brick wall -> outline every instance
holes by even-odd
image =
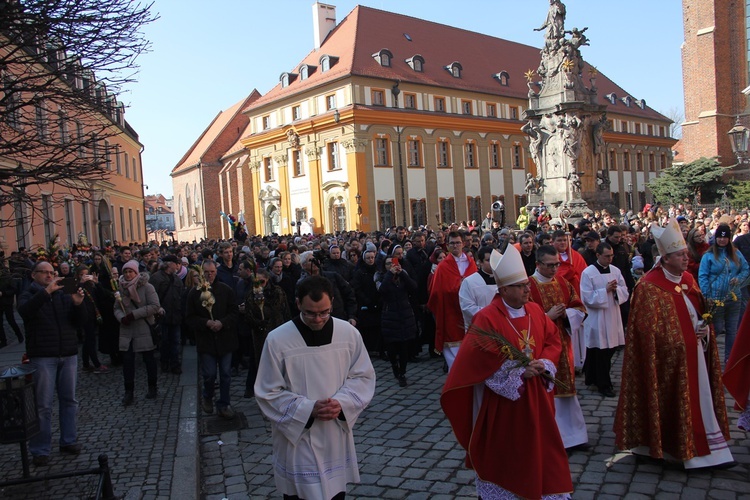
[[[724,165],[736,163],[727,134],[734,124],[736,115],[745,110],[747,101],[741,91],[748,86],[744,1],[736,0],[683,0],[684,45],[682,49],[683,79],[685,98],[685,123],[683,130],[681,161],[690,162],[703,156],[708,157],[718,156]]]

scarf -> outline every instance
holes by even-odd
[[[124,275],[119,277],[119,282],[121,289],[127,290],[128,295],[132,302],[136,304],[140,304],[140,298],[137,292],[137,285],[140,275],[136,275],[133,279],[129,281],[125,279]]]

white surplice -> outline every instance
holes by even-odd
[[[273,465],[277,490],[280,494],[293,495],[309,500],[328,499],[345,490],[347,483],[360,481],[352,430],[360,414],[372,399],[375,389],[375,373],[359,332],[347,322],[332,317],[334,324],[331,344],[309,348],[291,320],[270,333],[264,345],[254,389],[256,399],[261,410],[271,421],[273,440]],[[316,400],[334,398],[340,403],[345,420],[337,419],[329,421],[314,420],[310,429],[306,428]]]
[[[613,265],[609,265],[610,273],[601,274],[597,264],[592,264],[582,272],[580,285],[581,291],[581,298],[587,309],[588,315],[583,325],[583,330],[586,347],[602,349],[620,346],[625,344],[624,332],[620,310],[620,305],[628,300],[629,295],[626,283],[619,269]],[[607,284],[613,280],[617,280],[617,301],[614,294],[606,290]]]

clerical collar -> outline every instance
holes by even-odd
[[[534,278],[538,281],[542,283],[547,283],[551,282],[554,278],[548,278],[540,274],[538,268],[532,276]]]
[[[524,306],[521,306],[521,308],[514,308],[509,305],[508,304],[504,299],[502,299],[505,306],[508,312],[509,317],[512,318],[517,318],[522,317],[526,315],[526,312]]]
[[[560,259],[563,261],[567,261],[569,257],[567,252],[559,252]]]
[[[609,265],[605,266],[602,266],[596,259],[595,263],[602,274],[610,273],[610,267]]]
[[[306,344],[309,347],[315,347],[328,345],[332,342],[333,326],[333,317],[330,317],[321,330],[317,331],[313,330],[302,321],[301,316],[298,315],[291,320],[297,328]]]
[[[494,279],[494,274],[489,274],[485,273],[481,268],[477,270],[479,271],[478,272],[483,279],[487,285],[492,285],[496,284],[495,277]]]
[[[670,281],[678,284],[680,283],[682,278],[681,279],[682,274],[678,275],[675,275],[669,272],[662,266],[662,269],[666,278]]]

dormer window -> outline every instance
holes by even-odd
[[[509,73],[506,71],[501,71],[501,72],[494,74],[493,77],[495,79],[503,86],[508,86],[509,84]]]
[[[391,67],[391,61],[393,57],[392,53],[388,49],[383,49],[378,52],[373,54],[372,56],[381,66],[386,67]]]
[[[449,71],[454,78],[461,78],[462,67],[460,63],[456,62],[454,62],[444,67],[447,71]]]
[[[622,102],[628,107],[630,107],[632,103],[632,99],[630,96],[626,96],[622,98]]]
[[[645,110],[646,106],[646,102],[645,99],[641,99],[639,100],[635,100],[636,105],[640,108],[640,109]]]
[[[610,104],[614,105],[617,103],[618,97],[614,92],[609,94],[608,93],[605,97],[610,103]]]
[[[299,71],[300,79],[303,80],[307,79],[310,75],[314,73],[314,72],[317,67],[306,64],[304,64],[300,66]]]
[[[280,81],[283,89],[287,87],[295,80],[298,75],[294,73],[290,73],[286,72],[281,74],[280,79]]]
[[[339,58],[334,56],[331,56],[327,54],[323,54],[319,60],[322,72],[325,72],[329,70],[338,62]]]
[[[420,55],[415,55],[410,58],[406,59],[405,61],[414,71],[419,72],[423,72],[424,58]]]

